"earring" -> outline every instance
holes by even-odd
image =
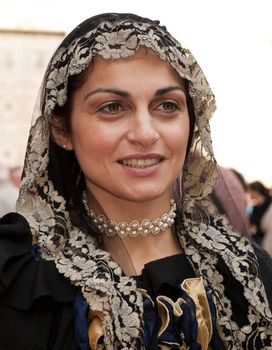
[[[62,145],[65,150],[66,148],[66,144],[64,144]]]

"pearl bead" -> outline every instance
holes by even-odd
[[[143,228],[147,229],[149,226],[150,225],[150,221],[148,219],[144,219],[142,222],[142,224]]]
[[[139,223],[135,221],[134,220],[131,224],[132,229],[137,229],[139,225]]]
[[[150,231],[153,231],[155,227],[153,224],[150,224],[148,228]]]
[[[124,230],[124,228],[125,230],[127,226],[126,223],[122,222],[119,224],[120,229]]]
[[[144,229],[143,232],[144,233],[141,235],[146,236],[149,234],[149,230],[148,229]]]
[[[163,223],[163,225],[162,230],[166,230],[168,228],[168,224],[167,223]]]
[[[120,236],[125,237],[126,233],[124,230],[120,230],[119,233]]]
[[[162,217],[162,221],[164,222],[167,222],[168,218],[168,214],[164,214]]]
[[[153,222],[154,227],[155,226],[159,226],[160,220],[161,219],[154,219]]]
[[[171,225],[172,221],[173,220],[169,217],[168,217],[166,222],[168,222],[166,223]]]
[[[159,233],[160,231],[161,230],[157,227],[154,228],[154,233],[155,235]]]
[[[164,227],[164,223],[161,221],[158,223],[158,227],[161,229]]]
[[[132,237],[136,237],[138,234],[136,230],[132,230],[130,234],[128,234]]]
[[[109,236],[113,236],[112,235],[114,236],[114,230],[110,228],[109,230],[108,228],[108,232]]]

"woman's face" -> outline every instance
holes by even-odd
[[[259,206],[265,203],[265,197],[259,192],[254,190],[250,190],[248,191],[249,195],[249,201],[252,206]]]
[[[154,199],[160,197],[171,198],[171,186],[178,176],[184,163],[189,132],[189,118],[187,108],[184,84],[169,64],[161,60],[152,52],[143,48],[132,58],[117,60],[106,60],[98,56],[94,59],[94,63],[87,79],[84,83],[72,96],[71,130],[66,147],[74,150],[86,180],[87,188],[99,199],[104,196],[105,200],[120,199],[139,202]]]

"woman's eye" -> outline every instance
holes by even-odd
[[[170,112],[179,110],[179,108],[178,104],[170,101],[168,101],[161,103],[158,107],[158,109],[166,112]]]
[[[100,107],[99,110],[100,111],[111,114],[115,114],[121,111],[123,111],[123,108],[119,102],[110,102],[112,103],[108,103]]]

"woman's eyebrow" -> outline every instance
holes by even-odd
[[[171,86],[169,87],[163,88],[156,91],[155,96],[160,96],[167,93],[175,90],[179,90],[183,92],[184,93],[185,93],[185,89],[179,86]]]
[[[131,95],[127,92],[122,90],[111,88],[98,88],[88,93],[84,98],[85,101],[88,97],[98,93],[108,93],[115,94],[122,97],[128,97]],[[171,86],[167,87],[159,89],[155,92],[155,96],[160,96],[167,93],[175,90],[179,90],[185,93],[184,89],[179,86]]]
[[[85,101],[89,96],[99,93],[109,93],[118,95],[122,97],[129,97],[129,93],[122,90],[110,88],[98,88],[93,91],[87,94],[84,98]]]

